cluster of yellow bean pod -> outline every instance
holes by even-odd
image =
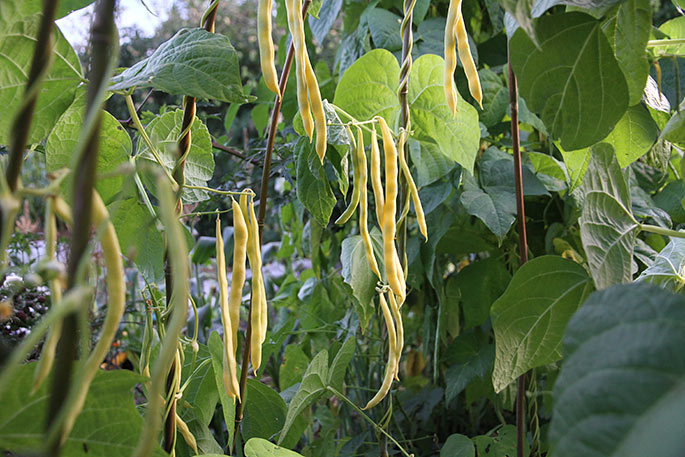
[[[454,74],[457,64],[457,52],[462,63],[469,86],[469,90],[472,96],[479,104],[482,109],[482,90],[475,63],[471,54],[467,33],[461,10],[462,0],[450,0],[444,35],[444,53],[445,57],[444,86],[445,94],[448,106],[453,115],[456,115],[457,103],[457,93],[454,81]]]
[[[263,76],[267,87],[281,98],[275,65],[274,46],[272,35],[272,12],[273,0],[259,0],[258,5],[258,41],[260,56],[260,63]]]
[[[237,291],[238,297],[238,314],[245,273],[245,250],[247,243],[246,231],[239,205],[233,200],[234,224],[234,259],[231,289],[229,298],[223,238],[220,219],[217,215],[216,224],[216,245],[217,277],[219,292],[221,319],[224,332],[223,373],[224,388],[230,398],[240,400],[240,396],[237,372],[236,353],[237,325],[232,318],[232,300]],[[236,263],[236,258],[242,251],[242,263]]]
[[[266,338],[268,313],[265,287],[262,272],[262,263],[258,222],[255,214],[253,197],[243,193],[240,198],[240,206],[248,232],[247,254],[252,274],[251,295],[252,303],[250,319],[251,332],[250,357],[253,371],[255,375],[261,364],[262,354],[262,345]]]
[[[326,150],[327,142],[326,119],[318,82],[309,58],[306,46],[305,38],[304,23],[301,12],[302,8],[302,0],[285,0],[289,30],[292,37],[295,55],[297,90],[298,107],[306,134],[312,140],[315,127],[316,129],[316,151],[322,163]]]
[[[380,288],[379,301],[389,339],[389,356],[384,378],[380,389],[364,408],[367,409],[377,405],[390,391],[393,379],[398,379],[399,363],[403,349],[404,337],[401,309],[406,297],[406,286],[405,273],[399,258],[396,247],[398,181],[400,168],[408,184],[409,192],[407,203],[410,197],[416,209],[420,232],[427,240],[427,228],[418,190],[410,173],[409,167],[403,155],[399,154],[392,132],[383,117],[376,117],[371,124],[370,178],[376,205],[376,217],[382,233],[383,241],[383,265],[388,286]],[[364,138],[361,128],[357,126],[356,143],[349,128],[347,132],[354,146],[353,163],[354,170],[353,193],[349,206],[335,223],[345,223],[359,207],[359,229],[369,267],[381,282],[384,278],[375,256],[368,225],[368,197],[367,184],[369,179],[367,171],[367,160],[364,148]],[[383,142],[385,173],[385,186],[381,174],[381,158],[375,126],[376,121],[379,125]],[[401,131],[398,144],[403,149],[406,132]]]

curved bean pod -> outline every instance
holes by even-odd
[[[397,359],[396,334],[392,316],[382,292],[379,296],[380,304],[386,326],[388,337],[388,361],[386,368],[383,382],[379,390],[363,409],[369,409],[377,405],[389,392],[394,378],[397,371],[398,360]]]
[[[455,31],[457,39],[457,47],[459,58],[462,63],[468,82],[470,92],[473,97],[479,104],[482,110],[482,91],[476,66],[472,57],[468,40],[468,37],[461,11],[459,11],[458,19],[455,27]]]
[[[220,219],[217,215],[216,224],[216,250],[217,272],[217,279],[219,290],[220,308],[222,324],[224,329],[224,346],[225,362],[223,366],[224,388],[225,386],[228,396],[234,399],[239,397],[239,389],[237,377],[237,368],[235,356],[234,335],[237,341],[237,328],[234,330],[230,307],[230,300],[227,294],[228,285],[227,280],[226,267],[224,251],[224,243],[221,228]],[[233,296],[233,285],[236,275],[240,276],[240,265],[234,265],[231,294],[231,299]],[[237,203],[233,200],[234,224],[238,218],[236,212]],[[235,250],[239,249],[238,244],[238,237],[234,234],[235,246]],[[244,276],[244,263],[243,265],[243,278]]]
[[[359,176],[360,198],[359,224],[360,234],[364,244],[367,260],[372,271],[381,281],[382,278],[375,256],[371,239],[368,228],[368,206],[367,183],[367,169],[366,156],[364,150],[362,129],[358,127],[358,132],[357,163],[360,170]]]
[[[444,79],[444,89],[448,107],[453,116],[456,114],[457,102],[458,98],[454,79],[454,75],[457,65],[456,47],[457,43],[455,29],[461,9],[461,0],[451,0],[449,6],[444,35],[444,54],[445,58]]]
[[[371,180],[375,201],[375,207],[378,224],[382,227],[383,223],[383,214],[385,202],[381,177],[381,164],[380,155],[376,133],[375,122],[372,125],[372,135],[371,152],[370,156],[371,160]]]
[[[259,0],[258,5],[258,40],[260,56],[260,63],[263,76],[267,87],[281,98],[275,65],[274,50],[274,45],[272,35],[272,0]]]

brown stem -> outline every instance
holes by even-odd
[[[511,134],[513,147],[515,184],[518,228],[520,261],[523,266],[528,260],[528,254],[523,189],[518,114],[518,97],[517,80],[509,59],[508,66],[509,90],[511,114]],[[517,380],[516,407],[516,415],[517,457],[524,457],[525,432],[525,402],[526,374],[522,374]]]
[[[111,51],[113,47],[114,27],[114,14],[115,0],[101,0],[98,5],[91,32],[92,59],[90,72],[86,112],[86,127],[90,130],[83,147],[76,151],[78,158],[73,176],[73,221],[70,251],[67,267],[67,291],[76,286],[82,280],[79,270],[87,250],[90,236],[91,208],[98,153],[102,98],[101,88],[107,83]],[[58,344],[54,375],[46,425],[48,430],[60,411],[69,392],[72,372],[72,361],[76,359],[78,350],[78,325],[79,318],[77,313],[69,313],[64,319],[61,339]],[[49,443],[50,456],[59,456],[61,444],[57,439],[54,443]],[[92,125],[87,121],[92,118]]]
[[[294,46],[291,41],[279,82],[279,91],[281,95],[275,98],[267,140],[261,184],[258,217],[260,244],[262,239],[263,227],[266,215],[266,209],[268,197],[268,190],[272,157],[282,100],[294,57]],[[252,302],[251,296],[249,306],[248,323],[243,348],[240,383],[239,382],[240,400],[236,406],[234,438],[231,454],[235,454],[236,444],[240,425],[242,421],[246,396],[247,369],[251,344],[251,335],[252,331],[251,324]],[[312,0],[305,0],[302,9],[302,15],[305,19]]]

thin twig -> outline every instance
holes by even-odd
[[[261,246],[268,196],[268,191],[272,157],[282,100],[294,57],[294,44],[291,42],[280,78],[279,85],[280,96],[275,97],[268,134],[261,182],[258,219],[260,247]],[[243,344],[243,349],[240,384],[239,383],[240,399],[236,406],[234,433],[234,439],[232,447],[232,454],[235,454],[237,438],[246,400],[246,386],[249,356],[251,347],[251,339],[252,329],[251,325],[252,301],[251,295],[249,305],[248,323]],[[302,9],[302,15],[305,19],[312,0],[305,0]]]
[[[521,159],[519,129],[518,118],[518,96],[517,81],[509,58],[508,67],[509,90],[511,114],[511,132],[514,160],[514,171],[518,226],[520,265],[525,264],[528,260],[528,252],[523,191]],[[524,373],[517,379],[516,408],[516,419],[517,457],[524,457],[525,433],[525,402],[526,374]]]
[[[232,147],[223,145],[219,143],[212,139],[212,146],[216,149],[226,152],[245,161],[248,161],[256,165],[259,165],[259,160],[254,158],[248,158],[244,153],[237,149]]]

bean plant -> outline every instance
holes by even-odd
[[[539,457],[684,455],[685,235],[685,97],[685,20],[682,0],[518,0],[246,0],[240,8],[255,10],[254,30],[231,26],[227,0],[204,1],[198,23],[188,23],[134,65],[122,68],[115,0],[0,0],[0,276],[0,449],[6,456],[244,456],[248,457],[341,456]],[[87,54],[79,56],[54,21],[92,3],[94,7]]]

